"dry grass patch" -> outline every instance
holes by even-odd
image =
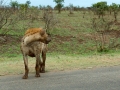
[[[99,56],[101,55],[84,56],[76,55],[72,56],[68,55],[57,55],[52,56],[48,55],[46,63],[46,70],[47,72],[58,71],[71,70],[80,69],[91,68],[107,66],[111,66],[120,65],[120,55],[103,55]],[[19,57],[9,58],[5,58],[7,57],[0,58],[0,75],[8,75],[19,74],[23,74],[24,72],[24,64],[22,58],[22,56],[17,56]],[[35,71],[35,58],[29,58],[29,65],[30,73],[36,72]]]

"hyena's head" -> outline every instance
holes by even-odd
[[[41,37],[40,41],[46,44],[48,44],[51,40],[51,36],[48,34],[47,34],[45,30],[41,30],[40,34],[41,36]]]

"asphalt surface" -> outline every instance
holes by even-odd
[[[112,67],[106,67],[90,69],[86,69],[70,71],[51,72],[48,72],[40,75],[42,76],[38,78],[37,79],[33,73],[31,74],[29,74],[29,78],[26,80],[22,79],[22,75],[6,76],[0,76],[0,90],[120,90],[120,66],[116,66]]]

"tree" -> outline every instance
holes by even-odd
[[[118,4],[112,3],[111,7],[113,12],[114,12],[114,17],[116,22],[117,20],[117,16],[119,11],[119,7],[120,5]]]
[[[31,3],[30,1],[26,1],[25,5],[26,4],[29,8]]]
[[[4,4],[3,0],[0,0],[0,6],[1,4],[0,9],[0,33],[4,35],[8,33],[10,30],[10,29],[6,28],[10,26],[8,25],[13,25],[14,24],[14,20],[15,18],[16,19],[14,16],[14,19],[12,18],[12,9],[11,9],[5,5]],[[17,20],[15,20],[16,22]]]
[[[107,10],[108,7],[107,2],[105,2],[101,1],[101,2],[96,3],[92,5],[93,10],[99,17],[99,19],[101,15],[102,17],[103,19],[103,15],[104,15],[106,10]]]
[[[43,18],[43,22],[44,20],[46,32],[50,34],[50,29],[52,29],[57,23],[58,22],[57,19],[52,12],[48,12],[50,11],[44,9]]]
[[[48,10],[52,10],[52,7],[49,5],[46,6]]]
[[[42,10],[43,8],[43,6],[41,5],[39,5],[39,9]]]
[[[12,1],[11,0],[10,5],[13,9],[15,12],[16,7],[17,8],[17,10],[19,5],[17,1]]]
[[[111,16],[112,10],[112,6],[110,4],[108,7],[108,10]]]
[[[61,4],[65,1],[63,0],[52,0],[58,5],[54,6],[58,9],[58,13],[61,13],[61,8],[65,5]]]
[[[29,5],[32,3],[30,1],[26,1],[26,4]]]
[[[70,14],[73,14],[73,10],[74,8],[73,4],[69,4]]]
[[[3,1],[4,0],[0,0],[0,7],[2,7]]]
[[[112,47],[116,46],[115,43],[117,38],[115,37],[117,36],[113,37],[108,37],[108,34],[111,29],[111,27],[112,27],[114,23],[110,23],[112,22],[108,20],[103,21],[101,18],[94,18],[90,21],[92,21],[92,28],[94,35],[95,45],[98,52],[104,52],[109,51]]]
[[[27,12],[28,8],[28,4],[19,4],[20,10],[22,10],[25,14]]]

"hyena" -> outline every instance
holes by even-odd
[[[23,79],[27,79],[28,77],[29,70],[28,65],[28,56],[33,57],[37,58],[36,59],[36,67],[35,65],[36,75],[34,76],[39,77],[40,77],[40,72],[44,73],[45,71],[45,63],[46,59],[47,45],[51,40],[50,36],[45,32],[46,31],[40,28],[30,28],[32,29],[28,29],[25,33],[25,34],[22,39],[21,42],[21,46],[20,46],[23,57],[25,69],[25,73],[23,77]],[[40,55],[42,56],[42,60],[40,59]]]

